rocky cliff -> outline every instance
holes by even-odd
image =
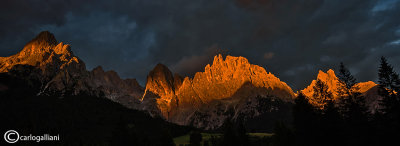
[[[290,122],[292,101],[295,95],[290,87],[274,75],[258,65],[251,64],[245,57],[239,57],[218,55],[214,57],[213,63],[206,65],[203,72],[196,73],[193,78],[173,74],[165,65],[159,64],[148,74],[145,88],[141,87],[135,79],[121,79],[115,71],[104,71],[102,67],[96,67],[91,71],[87,71],[84,62],[74,55],[69,45],[57,41],[53,34],[46,31],[40,33],[37,37],[25,45],[21,52],[9,57],[0,57],[0,73],[22,78],[26,80],[31,85],[38,88],[37,95],[56,95],[60,97],[67,95],[87,94],[99,97],[103,97],[119,103],[129,108],[146,111],[153,116],[160,116],[168,121],[183,125],[191,125],[207,129],[217,129],[228,119],[245,121],[248,127],[271,129],[275,121],[283,121]],[[377,85],[371,81],[357,84],[354,88],[365,96],[368,104],[372,109],[378,109]],[[339,98],[336,90],[338,79],[332,69],[325,72],[319,71],[317,78],[327,84],[335,99]],[[301,91],[311,100],[316,79],[308,87]],[[8,90],[8,87],[0,83],[0,91]]]
[[[312,81],[310,85],[304,89],[299,92],[302,92],[310,101],[310,103],[315,103],[313,98],[315,83],[316,85],[317,80],[320,80],[325,83],[328,87],[328,91],[332,93],[333,98],[337,101],[340,97],[339,98],[337,87],[338,89],[338,83],[339,79],[336,76],[335,72],[331,69],[329,69],[326,73],[320,70],[317,76],[317,79]],[[362,94],[366,99],[366,103],[369,107],[370,111],[375,112],[379,105],[378,104],[380,98],[381,98],[378,94],[378,88],[377,84],[371,81],[366,81],[368,82],[361,82],[356,84],[351,88],[356,92],[358,92]]]
[[[242,102],[251,97],[263,97],[268,98],[273,97],[285,101],[291,101],[294,96],[292,89],[286,84],[260,66],[250,64],[246,58],[242,57],[238,57],[228,56],[224,59],[221,54],[214,57],[212,65],[208,64],[205,68],[204,72],[197,72],[193,78],[186,77],[183,79],[178,75],[173,76],[170,70],[163,65],[157,65],[149,74],[146,85],[146,93],[151,92],[159,96],[157,100],[157,105],[161,111],[164,117],[170,121],[183,125],[192,124],[199,127],[214,128],[220,126],[227,116],[222,115]],[[199,119],[198,115],[212,115],[213,118]],[[207,124],[202,123],[203,120],[217,120],[221,122],[210,122]],[[231,115],[231,117],[237,117],[239,113]],[[143,98],[151,98],[144,95]],[[210,106],[217,104],[221,106]]]
[[[71,52],[71,46],[57,41],[53,34],[47,31],[44,31],[37,35],[34,39],[27,43],[19,53],[8,57],[0,57],[0,73],[4,73],[18,77],[23,78],[28,82],[35,82],[35,86],[40,86],[37,94],[40,95],[44,94],[51,95],[57,95],[61,97],[66,94],[71,95],[75,95],[83,93],[107,98],[133,108],[138,103],[140,98],[144,91],[144,88],[140,86],[135,79],[121,79],[116,72],[112,71],[105,72],[100,66],[91,71],[87,71],[85,63]]]
[[[69,45],[61,43],[58,43],[54,36],[50,33],[46,31],[42,32],[35,38],[25,45],[23,49],[18,53],[9,57],[0,57],[0,72],[29,72],[33,70],[25,68],[27,66],[33,66],[37,74],[29,74],[29,78],[37,78],[42,84],[41,91],[37,94],[41,94],[45,92],[65,92],[68,90],[74,90],[70,87],[75,86],[72,84],[81,84],[72,81],[82,76],[86,70],[85,65],[78,57],[74,56]]]

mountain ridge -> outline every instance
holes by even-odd
[[[143,89],[135,79],[121,79],[115,71],[104,71],[101,67],[97,67],[90,71],[86,70],[86,65],[80,58],[74,55],[71,49],[71,46],[62,42],[58,43],[53,34],[47,31],[43,31],[36,36],[36,37],[26,44],[22,50],[16,54],[8,57],[0,57],[0,73],[5,73],[25,78],[29,81],[38,80],[41,85],[38,95],[44,94],[62,96],[66,94],[79,95],[77,94],[85,93],[96,96],[103,96],[124,105],[132,108],[140,97]],[[131,99],[127,99],[127,96],[132,97]],[[19,75],[20,73],[24,73],[24,75]]]
[[[160,116],[166,120],[181,125],[189,125],[206,129],[216,129],[223,125],[226,119],[254,121],[253,119],[265,120],[282,120],[290,123],[288,112],[296,96],[291,87],[261,66],[251,64],[246,58],[241,56],[237,57],[228,55],[224,57],[220,54],[214,56],[213,62],[205,66],[203,72],[198,72],[192,77],[183,77],[176,73],[171,72],[168,67],[162,64],[158,64],[149,72],[145,88],[140,86],[136,79],[121,79],[116,71],[105,71],[99,66],[90,71],[86,70],[86,64],[73,54],[70,46],[62,42],[58,43],[53,34],[47,31],[41,33],[31,41],[17,54],[7,57],[0,57],[0,73],[5,73],[24,78],[28,81],[38,81],[41,85],[38,95],[56,95],[62,97],[66,95],[78,95],[83,93],[99,97],[104,97],[132,109],[142,110],[156,117]],[[378,104],[376,98],[376,84],[371,81],[356,84],[360,92],[367,97],[367,101],[371,108],[377,108]],[[326,83],[337,100],[337,78],[334,71],[330,69],[326,73],[320,70],[316,78]],[[310,85],[301,91],[311,100],[316,80],[313,80]],[[281,119],[268,119],[272,115],[280,115]],[[0,82],[1,90],[7,90],[7,87],[3,87]]]
[[[264,97],[271,96],[277,97],[285,101],[291,101],[295,95],[290,87],[272,74],[265,71],[265,69],[257,65],[250,64],[246,58],[242,57],[238,57],[228,56],[224,59],[220,53],[214,57],[213,63],[206,66],[203,72],[197,72],[193,78],[185,77],[183,79],[176,74],[173,76],[171,71],[164,65],[158,64],[149,74],[146,84],[146,93],[151,92],[160,97],[156,99],[157,101],[157,106],[160,110],[163,116],[169,121],[183,125],[192,124],[194,113],[199,112],[208,104],[214,101],[229,99],[234,99],[235,104],[240,104],[235,98],[239,98],[262,96]],[[237,92],[244,87],[246,87],[248,92]],[[252,84],[251,88],[245,84]],[[142,97],[146,99],[146,94]],[[214,125],[210,127],[219,127]]]
[[[304,89],[298,92],[304,93],[303,94],[311,101],[309,102],[315,106],[318,106],[318,101],[314,100],[313,96],[314,90],[317,80],[319,80],[325,83],[328,87],[328,92],[332,92],[333,100],[336,101],[340,100],[342,97],[339,96],[338,89],[338,84],[339,80],[335,73],[332,69],[330,69],[326,72],[321,71],[320,69],[316,79],[311,82],[309,86],[308,86]],[[351,89],[355,92],[361,93],[366,99],[366,103],[369,108],[370,111],[374,113],[379,107],[379,99],[382,98],[378,96],[378,84],[372,81],[368,81],[364,82],[360,82],[355,84]]]

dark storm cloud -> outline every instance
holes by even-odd
[[[340,61],[344,62],[360,81],[375,80],[379,57],[383,55],[388,57],[390,62],[399,70],[400,54],[400,7],[399,0],[247,0],[192,1],[182,0],[160,0],[142,1],[138,0],[96,1],[14,1],[8,0],[1,5],[0,16],[0,56],[7,56],[19,51],[22,46],[42,30],[49,30],[55,34],[58,40],[71,44],[73,52],[85,61],[89,69],[101,64],[104,68],[115,70],[124,77],[133,77],[144,83],[147,73],[158,63],[163,63],[167,65],[175,72],[186,75],[191,75],[195,72],[202,71],[205,65],[211,62],[214,55],[221,52],[232,55],[247,57],[251,63],[261,65],[297,90],[305,87],[316,75],[319,69],[335,68]]]

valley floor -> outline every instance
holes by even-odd
[[[208,144],[204,144],[208,142],[209,143],[208,145],[212,145],[212,140],[214,136],[215,139],[219,139],[224,135],[221,133],[201,133],[202,137],[201,145],[206,145]],[[190,135],[189,133],[187,134],[182,136],[176,137],[173,139],[176,146],[185,146],[190,144]],[[258,141],[261,139],[265,138],[269,138],[274,134],[270,133],[247,133],[251,142]]]

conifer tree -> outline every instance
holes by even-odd
[[[399,75],[394,71],[392,66],[388,63],[385,57],[382,57],[378,75],[379,75],[379,93],[383,98],[380,103],[381,107],[382,107],[381,112],[388,115],[389,116],[398,116],[394,113],[399,113],[398,109],[400,104],[399,95],[398,96],[400,84]]]
[[[392,66],[388,63],[385,57],[382,57],[379,69],[379,93],[382,97],[380,104],[381,108],[380,110],[380,114],[376,114],[379,116],[382,116],[382,118],[375,118],[379,119],[380,129],[379,133],[384,133],[381,135],[382,141],[389,143],[394,142],[400,135],[398,131],[400,130],[400,99],[399,90],[400,86],[399,75],[394,71]]]
[[[341,61],[338,76],[339,81],[338,82],[338,90],[339,96],[348,96],[353,93],[351,93],[353,88],[356,83],[356,79],[354,77],[350,72],[344,65]]]
[[[295,100],[295,104],[293,108],[293,114],[294,118],[293,120],[294,130],[296,142],[299,145],[315,145],[312,143],[316,140],[312,140],[317,137],[318,125],[318,115],[315,111],[314,107],[310,104],[308,99],[306,98],[304,94],[300,93],[296,98]]]
[[[368,109],[365,103],[365,99],[360,93],[356,91],[359,90],[354,86],[356,83],[356,79],[344,65],[343,63],[340,63],[340,68],[338,74],[338,88],[340,99],[339,103],[340,107],[339,111],[340,111],[342,117],[344,122],[343,128],[344,128],[346,138],[348,142],[354,142],[350,145],[356,145],[360,143],[353,143],[355,142],[366,141],[364,140],[368,131],[364,130],[368,128],[369,121],[369,115]]]
[[[381,89],[385,89],[386,88],[388,90],[389,94],[393,93],[393,91],[399,92],[400,85],[400,81],[399,76],[394,70],[392,66],[388,63],[386,58],[385,57],[381,57],[381,62],[380,64],[378,76],[379,76],[379,87],[380,85]]]
[[[320,129],[319,129],[321,134],[320,137],[320,141],[324,142],[326,142],[322,145],[330,145],[334,146],[339,145],[343,145],[343,143],[341,143],[343,139],[343,122],[338,110],[333,100],[327,100],[326,103],[325,108],[323,109],[320,121]],[[341,139],[335,141],[330,141],[334,136],[335,139]],[[327,141],[331,142],[327,143],[326,144]]]
[[[315,86],[313,87],[314,91],[313,95],[313,99],[315,103],[314,104],[318,106],[320,109],[324,109],[326,106],[327,101],[332,100],[333,100],[332,94],[329,90],[329,88],[326,83],[318,79],[316,82]]]

